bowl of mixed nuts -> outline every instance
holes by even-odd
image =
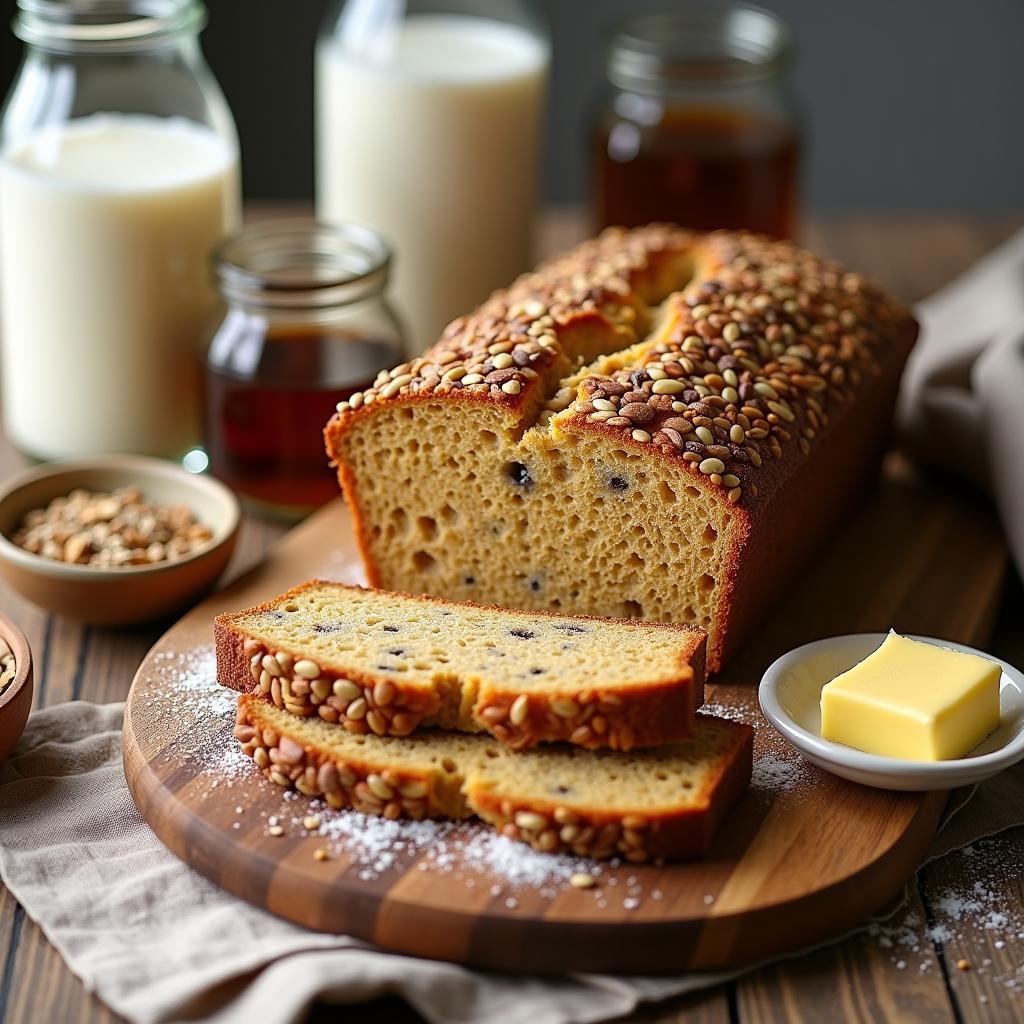
[[[32,703],[33,685],[32,661],[28,643],[24,635],[7,616],[0,614],[0,762],[6,759],[16,744],[24,729]]]
[[[191,474],[172,462],[145,457],[111,456],[103,458],[48,463],[15,476],[0,492],[0,574],[20,594],[52,612],[92,624],[121,625],[158,619],[184,608],[212,586],[226,566],[234,550],[240,519],[240,508],[233,492],[213,478]]]

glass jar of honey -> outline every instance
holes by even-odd
[[[302,516],[339,494],[337,483],[325,453],[322,433],[338,402],[370,386],[379,371],[403,362],[403,331],[385,297],[391,258],[389,248],[373,230],[353,224],[329,226],[312,221],[287,219],[254,225],[229,238],[213,254],[218,291],[227,304],[226,315],[214,334],[206,358],[205,443],[210,469],[258,510],[293,520]]]
[[[596,126],[594,152],[596,167],[595,213],[598,224],[636,226],[655,221],[668,221],[700,230],[747,229],[775,237],[791,237],[795,231],[800,134],[788,83],[791,48],[789,30],[775,14],[752,5],[736,3],[729,5],[695,5],[676,12],[640,17],[622,26],[611,42],[606,69],[610,90]]]

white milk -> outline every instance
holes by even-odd
[[[210,281],[209,251],[239,220],[237,151],[211,130],[184,120],[135,115],[97,114],[44,130],[5,151],[0,159],[0,256],[4,418],[9,439],[28,453],[44,458],[114,451],[177,456],[200,439],[200,357],[204,331],[216,305]]]
[[[396,248],[394,295],[417,350],[433,342],[450,319],[467,312],[530,265],[530,229],[534,211],[540,121],[548,60],[547,46],[523,29],[476,17],[422,14],[408,18],[391,36],[321,41],[317,57],[317,206],[319,217],[331,221],[357,220],[378,229]]]

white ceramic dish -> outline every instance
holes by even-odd
[[[1001,726],[968,754],[959,759],[934,762],[904,760],[870,754],[820,737],[820,695],[822,686],[863,659],[882,643],[885,633],[869,633],[835,637],[804,645],[776,660],[766,672],[759,686],[759,699],[762,710],[774,727],[806,758],[829,772],[859,783],[884,789],[912,791],[938,790],[976,784],[1024,759],[1024,674],[996,657],[960,644],[916,635],[913,639],[986,658],[1001,665],[1000,696]]]

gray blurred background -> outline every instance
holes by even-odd
[[[1021,212],[1024,208],[1024,0],[763,0],[790,22],[799,45],[795,79],[806,131],[802,206],[811,212],[920,211]],[[205,52],[229,99],[241,133],[246,194],[251,198],[298,199],[312,195],[312,46],[327,0],[207,0],[212,18],[203,38]],[[678,9],[686,0],[538,0],[554,38],[554,65],[545,151],[544,188],[548,202],[580,202],[589,189],[587,151],[588,123],[602,83],[605,39],[616,22],[637,12]],[[0,0],[0,87],[5,91],[18,63],[20,47],[7,30],[15,0]]]

